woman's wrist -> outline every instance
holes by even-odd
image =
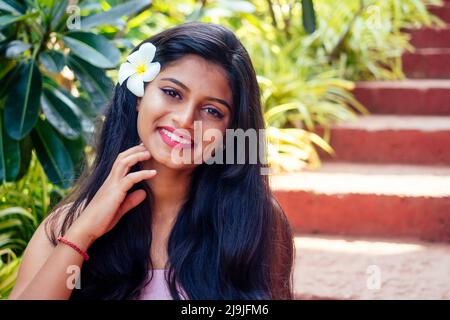
[[[95,240],[96,240],[94,236],[89,233],[83,226],[75,221],[68,230],[64,236],[65,239],[75,244],[81,249],[86,252]]]

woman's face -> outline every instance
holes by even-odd
[[[217,137],[218,132],[223,138],[230,121],[232,104],[232,94],[225,71],[221,67],[195,55],[187,55],[162,69],[155,79],[146,85],[144,96],[138,102],[137,109],[138,113],[137,128],[141,140],[149,151],[154,160],[170,168],[192,168],[206,160],[212,152],[204,152],[216,147],[221,141],[211,137],[211,133]],[[196,134],[194,134],[194,122]]]

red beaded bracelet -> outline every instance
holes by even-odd
[[[89,256],[86,252],[82,250],[77,246],[71,242],[65,239],[61,236],[57,238],[57,240],[62,242],[68,245],[78,252],[79,254],[83,256],[84,260],[89,260]]]

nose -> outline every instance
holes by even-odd
[[[176,118],[175,120],[180,128],[192,129],[194,124],[196,114],[195,110],[196,110],[195,106],[192,102],[191,104],[187,104],[179,108],[178,112],[176,114]]]

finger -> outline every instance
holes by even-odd
[[[152,178],[157,174],[156,170],[143,170],[139,171],[130,173],[123,178],[121,182],[124,189],[124,191],[128,191],[133,185],[143,180]]]
[[[137,163],[141,161],[147,160],[151,157],[149,151],[143,151],[131,155],[118,161],[118,163],[115,171],[119,178],[123,177],[124,176],[128,173],[130,168]]]
[[[117,166],[120,161],[128,156],[137,152],[141,152],[146,151],[146,149],[144,145],[142,144],[135,146],[125,150],[118,155],[113,164],[111,171],[112,172],[116,171]]]
[[[125,158],[128,156],[137,152],[141,152],[146,150],[145,146],[142,144],[135,146],[125,150],[126,151],[121,152],[117,157],[116,162],[121,159]]]
[[[139,189],[129,194],[122,203],[119,208],[118,211],[117,218],[116,216],[117,221],[113,221],[116,222],[126,213],[138,205],[145,199],[147,195],[145,191],[143,189]]]

